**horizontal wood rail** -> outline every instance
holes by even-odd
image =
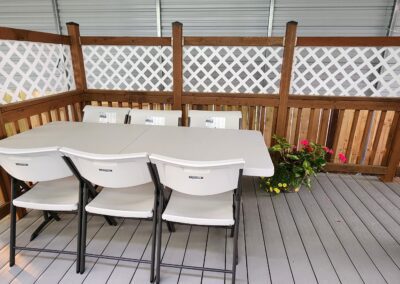
[[[45,112],[77,103],[80,103],[82,99],[81,95],[81,91],[76,90],[43,97],[33,99],[21,102],[12,103],[7,105],[0,105],[0,112],[2,117],[3,123],[13,122],[33,116]],[[74,115],[79,115],[76,111]]]
[[[369,47],[373,46],[377,47],[390,46],[400,46],[400,37],[297,37],[297,46],[316,46],[339,47]]]
[[[145,91],[130,91],[108,90],[98,90],[90,89],[85,91],[83,95],[83,100],[88,103],[91,101],[110,102],[145,103],[173,104],[173,96],[172,92]]]
[[[185,36],[183,40],[184,45],[191,46],[283,46],[283,37],[201,37]]]
[[[85,36],[81,36],[81,44],[84,45],[126,45],[149,46],[170,46],[172,41],[171,42],[171,37],[103,37]]]
[[[56,44],[61,44],[70,45],[70,39],[68,36],[49,33],[32,31],[28,30],[3,27],[0,27],[0,40],[8,40],[25,41],[36,42]]]
[[[324,108],[347,109],[353,109],[376,110],[387,110],[400,111],[400,98],[370,97],[354,97],[322,96],[318,96],[290,95],[288,103],[289,108],[290,107],[317,108]]]
[[[220,105],[243,106],[279,106],[279,96],[271,94],[247,94],[239,93],[241,94],[233,93],[202,93],[188,92],[184,92],[182,98],[182,103],[185,104],[215,105]]]

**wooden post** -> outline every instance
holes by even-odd
[[[385,175],[381,177],[381,180],[387,182],[391,182],[395,176],[396,175],[396,171],[400,161],[400,146],[399,148],[400,142],[400,124],[398,121],[394,137],[393,138],[390,149],[387,150],[389,151],[388,158],[389,156],[387,167],[387,171]]]
[[[285,130],[287,122],[287,113],[289,95],[291,82],[292,68],[296,43],[297,22],[292,21],[287,23],[284,44],[283,60],[282,63],[280,84],[279,99],[279,107],[278,112],[276,134],[280,136],[285,136]]]
[[[70,45],[72,63],[73,67],[74,75],[75,82],[77,90],[84,92],[87,90],[86,77],[85,73],[83,56],[80,37],[79,24],[71,22],[67,23],[68,34],[70,38],[71,46]],[[82,101],[84,101],[83,98],[82,96]],[[82,105],[83,108],[83,104]]]
[[[173,50],[173,110],[181,110],[182,106],[183,79],[183,45],[182,28],[182,24],[179,22],[173,22],[172,25],[172,36],[173,44],[172,42]],[[181,121],[185,121],[184,117]]]

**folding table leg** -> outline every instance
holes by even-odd
[[[236,201],[235,212],[235,219],[234,230],[233,251],[232,270],[232,283],[234,284],[236,279],[236,267],[238,263],[238,235],[239,231],[240,213],[240,199]]]
[[[152,284],[155,280],[155,258],[156,250],[157,230],[158,210],[158,197],[157,188],[155,191],[153,215],[152,234],[152,238],[151,257],[151,264],[150,281]]]
[[[16,236],[16,208],[13,204],[13,201],[16,195],[16,193],[15,182],[13,178],[11,178],[11,190],[10,211],[10,246],[9,265],[10,267],[14,266],[15,262],[15,256]]]
[[[156,252],[157,250],[157,255],[156,278],[156,282],[157,284],[160,283],[160,279],[161,275],[160,274],[161,254],[161,250],[162,230],[162,221],[163,201],[163,194],[161,193],[160,192],[159,197],[158,211],[157,222],[158,227],[157,230],[157,247]]]
[[[116,226],[118,224],[115,219],[116,218],[114,218],[110,216],[104,216],[104,217],[109,225]],[[92,185],[88,185],[89,191],[89,195],[92,199],[96,197],[97,193],[95,189]]]
[[[47,211],[43,211],[43,214],[44,220],[35,230],[32,234],[30,240],[31,241],[33,241],[47,225],[53,220],[53,216],[49,214],[48,213]]]
[[[87,213],[83,206],[82,215],[81,238],[79,251],[80,259],[80,273],[83,274],[85,270],[85,263],[86,243],[87,222]],[[82,204],[87,204],[88,198],[88,193],[87,186],[86,182],[83,186],[83,191]]]
[[[82,217],[83,211],[86,205],[86,204],[83,203],[83,190],[84,190],[82,181],[80,181],[79,184],[79,194],[78,213],[78,227],[77,246],[77,254],[76,269],[76,273],[80,273],[80,264],[81,258],[80,253],[82,242]]]

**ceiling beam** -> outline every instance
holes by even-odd
[[[272,36],[273,26],[273,22],[275,10],[275,0],[270,0],[269,13],[268,21],[268,25],[267,36],[270,37]]]

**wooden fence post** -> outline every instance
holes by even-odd
[[[278,114],[277,121],[276,134],[280,136],[285,136],[285,133],[287,121],[287,112],[289,95],[291,83],[292,68],[293,66],[294,52],[296,44],[297,34],[296,36],[297,28],[297,22],[292,21],[287,23],[284,43],[283,62],[282,60],[281,74],[279,94],[279,101]]]
[[[391,182],[396,175],[396,171],[400,161],[400,146],[399,148],[400,142],[400,121],[398,121],[397,124],[395,134],[392,141],[390,149],[388,149],[389,153],[388,154],[389,160],[388,158],[387,170],[386,174],[381,177],[381,180],[387,182]]]
[[[84,102],[83,94],[87,89],[86,77],[85,72],[83,56],[81,44],[80,35],[79,24],[72,22],[67,23],[68,34],[70,38],[70,42],[71,58],[73,67],[75,84],[76,84],[76,88],[82,92],[82,99],[80,104],[81,108],[81,113],[83,107],[82,102]]]
[[[172,38],[173,44],[172,42],[173,52],[173,110],[181,110],[182,106],[183,79],[183,45],[182,28],[182,24],[179,22],[172,22]],[[181,120],[185,121],[185,117]]]

